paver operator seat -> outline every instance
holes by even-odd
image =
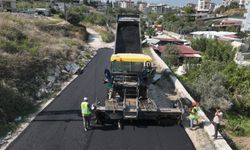
[[[147,97],[147,92],[148,86],[151,82],[154,75],[155,71],[152,67],[152,58],[149,56],[144,54],[126,53],[121,53],[119,54],[113,54],[110,59],[111,63],[111,73],[105,73],[107,79],[111,84],[113,89],[112,93],[112,97],[116,96],[116,93],[118,93],[120,97],[120,98],[124,98],[124,92],[126,95],[126,97],[135,98],[137,97],[141,99],[146,99]]]

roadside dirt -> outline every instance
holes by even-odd
[[[236,142],[238,147],[240,150],[250,150],[250,137],[231,137],[235,144]]]
[[[179,95],[175,92],[175,88],[173,84],[171,83],[170,79],[166,76],[162,76],[160,80],[155,84],[151,84],[149,87],[149,94],[150,98],[151,98],[155,101],[157,106],[161,108],[161,107],[164,108],[164,107],[171,108],[173,107],[173,101],[177,101],[175,100],[179,99]]]
[[[92,47],[96,49],[103,48],[114,48],[114,42],[110,43],[106,43],[102,41],[100,34],[94,30],[90,28],[87,28],[87,32],[90,34],[88,40],[88,44]]]
[[[188,114],[186,113],[183,115],[184,119],[182,123],[182,124],[184,128],[194,145],[197,150],[214,150],[216,149],[213,143],[213,141],[211,141],[208,135],[204,130],[202,127],[197,127],[196,129],[192,130],[189,128],[189,125]],[[174,85],[170,79],[165,74],[157,83],[157,84],[150,86],[150,89],[149,89],[154,98],[162,99],[162,98],[166,99],[166,102],[170,102],[169,104],[170,106],[171,101],[168,100],[177,100],[181,97],[180,94],[177,93]],[[152,60],[154,61],[154,67],[156,67],[157,72],[161,73],[162,72],[164,71],[158,64],[156,60]],[[153,93],[151,92],[154,91]]]

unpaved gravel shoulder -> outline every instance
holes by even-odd
[[[184,119],[183,123],[182,123],[185,130],[197,150],[216,150],[213,141],[211,141],[208,135],[204,130],[203,128],[198,128],[195,130],[193,130],[189,129],[189,122],[188,117],[187,119],[188,114],[184,114]],[[149,91],[150,89],[151,94],[154,95],[154,98],[158,98],[162,99],[162,98],[166,99],[166,101],[179,99],[181,94],[179,94],[175,88],[174,84],[172,82],[168,77],[168,75],[163,75],[165,76],[162,76],[161,80],[157,82],[157,84],[150,86]],[[164,74],[164,70],[158,65],[157,60],[153,60],[154,66],[155,67],[156,67],[157,72]]]
[[[101,38],[101,35],[97,32],[94,30],[90,28],[87,28],[87,32],[89,33],[88,44],[92,47],[96,49],[105,48],[114,48],[114,42],[108,43],[103,42]]]

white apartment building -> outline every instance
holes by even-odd
[[[244,31],[242,32],[246,31],[250,31],[250,5],[247,5],[247,11],[244,15],[245,18],[243,22],[242,23],[241,31]]]
[[[156,4],[158,5],[149,4],[147,7],[147,11],[146,9],[147,13],[151,12],[152,13],[162,14],[166,12],[170,9],[170,8],[171,7],[166,4]]]
[[[138,1],[137,3],[138,7],[138,10],[142,12],[144,12],[145,9],[147,5],[147,3],[142,1]]]
[[[211,8],[211,0],[198,0],[198,4],[197,9],[198,12],[208,12]]]
[[[119,2],[120,7],[123,8],[133,8],[135,6],[134,1],[128,0],[123,0]]]

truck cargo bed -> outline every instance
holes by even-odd
[[[115,53],[142,53],[141,47],[140,36],[140,32],[139,16],[133,16],[119,15],[117,19],[117,24],[115,48]]]

